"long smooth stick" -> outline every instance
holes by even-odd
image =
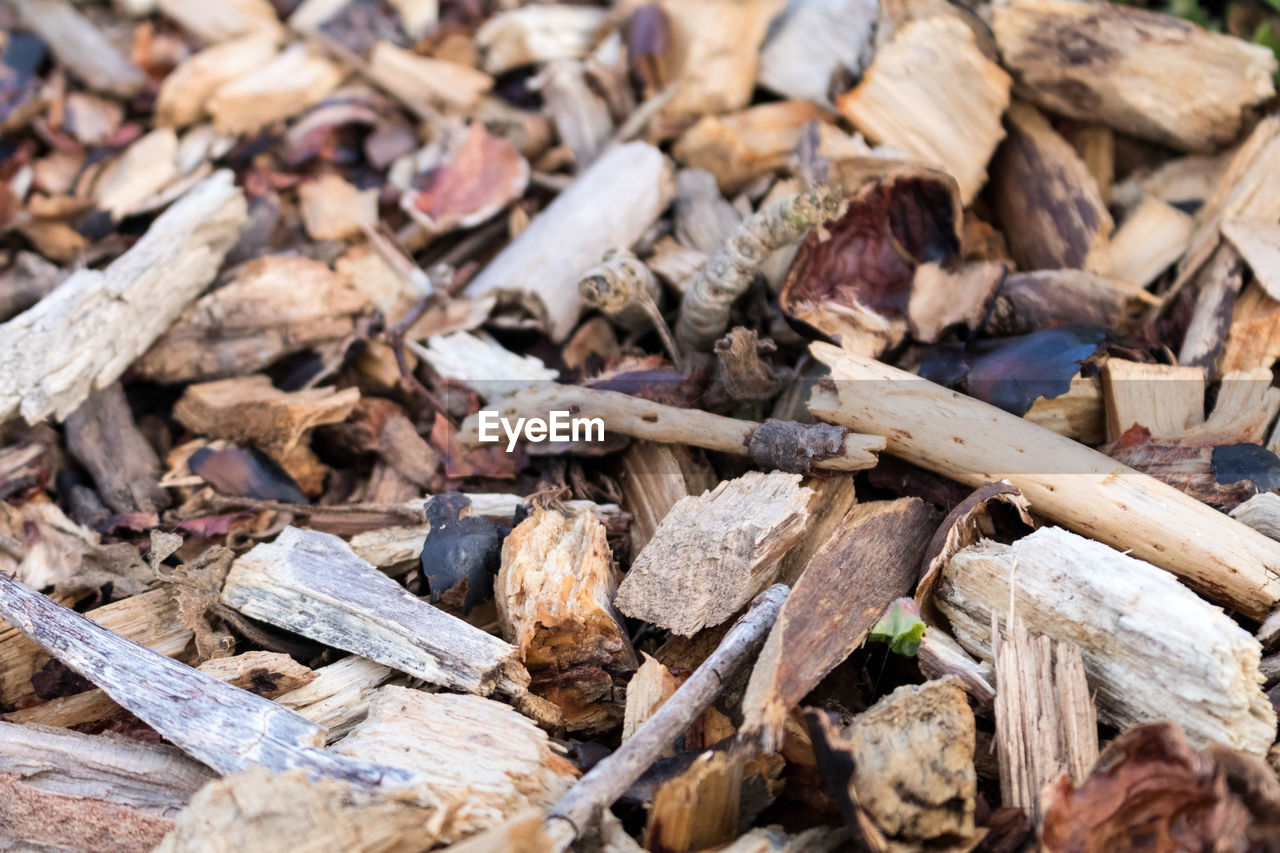
[[[888,453],[972,486],[1007,478],[1027,496],[1033,510],[1059,524],[1170,571],[1213,600],[1258,621],[1268,616],[1280,598],[1280,544],[1168,485],[1074,441],[976,399],[954,392],[917,376],[827,344],[814,343],[810,351],[831,368],[831,377],[820,381],[809,399],[809,410],[817,418],[861,432],[885,436]]]
[[[597,764],[566,793],[548,815],[545,827],[556,851],[563,850],[594,824],[602,810],[617,800],[671,743],[713,702],[727,680],[761,648],[789,593],[788,586],[776,584],[759,594],[748,610],[725,636],[717,648],[655,713],[615,752]]]

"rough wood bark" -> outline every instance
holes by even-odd
[[[587,511],[571,517],[554,510],[539,510],[515,527],[502,544],[502,563],[493,589],[503,636],[515,646],[532,679],[530,690],[556,704],[563,712],[567,730],[597,733],[613,728],[622,716],[621,704],[615,696],[614,677],[634,670],[638,663],[626,631],[612,605],[618,582],[603,523]]]
[[[1276,715],[1261,688],[1259,643],[1227,616],[1177,582],[1173,576],[1145,562],[1059,528],[1043,528],[1011,546],[985,541],[958,552],[944,570],[935,600],[961,645],[977,656],[991,660],[991,613],[1014,609],[1029,631],[1080,646],[1090,685],[1095,691],[1100,719],[1119,728],[1166,718],[1179,723],[1195,743],[1217,742],[1261,755],[1275,736]],[[1063,588],[1074,590],[1070,597],[1060,595]]]
[[[1111,270],[1108,239],[1114,224],[1091,173],[1068,142],[1059,135],[1035,107],[1015,101],[1006,112],[1009,134],[993,164],[995,203],[1012,256],[1023,270],[1074,268],[1104,274]]]
[[[66,796],[43,790],[6,774],[0,774],[0,843],[8,850],[63,850],[86,851],[110,850],[116,853],[148,853],[173,825],[171,819],[108,801]]]
[[[67,0],[13,0],[13,5],[25,26],[39,35],[47,44],[60,63],[64,65],[83,83],[93,89],[123,98],[138,94],[146,86],[147,76],[115,48],[99,29]]]
[[[170,505],[170,495],[158,484],[162,474],[161,463],[155,451],[138,429],[119,382],[90,393],[83,404],[67,417],[66,436],[68,449],[93,477],[99,495],[107,506],[117,513],[158,512]]]
[[[844,517],[831,537],[814,554],[784,605],[755,666],[743,700],[743,732],[761,736],[766,750],[780,748],[786,715],[843,660],[864,641],[866,634],[893,600],[908,594],[916,580],[925,547],[934,531],[937,515],[928,505],[915,497],[857,505]]]
[[[670,511],[644,550],[634,560],[613,602],[624,614],[656,624],[682,636],[691,636],[705,627],[719,625],[729,619],[776,578],[779,560],[804,532],[810,494],[795,474],[749,472],[695,498],[684,498]]]
[[[251,375],[189,386],[174,406],[173,416],[194,433],[214,438],[252,444],[278,458],[286,456],[309,430],[319,425],[341,422],[349,416],[360,398],[359,389],[316,388],[292,392],[279,391],[265,375]]]
[[[809,503],[809,515],[804,536],[784,556],[780,563],[777,581],[793,588],[815,553],[826,545],[828,541],[839,529],[846,516],[856,504],[857,500],[854,478],[850,476],[827,476],[819,475],[807,479],[804,484],[811,492]]]
[[[1022,621],[1014,616],[1006,637],[997,640],[993,654],[998,690],[995,700],[996,743],[999,762],[1002,803],[1023,809],[1037,827],[1043,820],[1041,792],[1065,772],[1077,786],[1087,777],[1098,757],[1097,720],[1079,647],[1067,641],[1056,641],[1044,636],[1031,637]],[[998,627],[993,625],[994,636],[999,636]]]
[[[182,656],[193,639],[192,632],[183,625],[178,617],[178,606],[167,591],[157,589],[88,611],[84,616],[116,634],[171,657]],[[31,676],[49,661],[49,657],[36,642],[14,629],[0,634],[0,703],[13,704],[32,693]]]
[[[244,614],[384,664],[437,685],[486,695],[496,690],[508,695],[522,695],[529,681],[513,647],[424,602],[354,554],[346,543],[331,534],[288,527],[271,543],[262,543],[236,560],[224,583],[221,600]]]
[[[335,745],[334,752],[375,764],[394,765],[408,772],[413,789],[426,791],[431,799],[457,803],[444,830],[444,840],[455,840],[498,825],[505,816],[532,806],[548,809],[571,787],[578,773],[543,731],[508,705],[480,697],[445,693],[435,694],[388,685],[377,690],[371,702],[368,717]]]
[[[236,239],[247,214],[242,193],[233,185],[231,172],[220,172],[198,185],[154,221],[141,240],[104,270],[80,270],[34,307],[0,327],[0,421],[19,412],[30,424],[50,415],[65,419],[93,390],[111,384],[162,334],[196,295],[212,280],[223,258]]]
[[[985,333],[998,336],[1025,334],[1048,326],[1066,323],[1085,323],[1110,328],[1124,326],[1127,316],[1140,308],[1150,308],[1159,304],[1159,300],[1137,286],[1127,282],[1094,275],[1080,270],[1043,270],[1009,275],[999,286],[983,326]]]
[[[758,422],[722,416],[696,409],[677,408],[619,392],[572,386],[551,384],[506,396],[495,408],[502,417],[546,417],[550,411],[566,410],[574,417],[602,418],[607,431],[650,441],[687,445],[739,455],[747,455],[763,467],[807,474],[811,468],[848,471],[874,467],[877,451],[883,446],[881,438],[846,432],[842,434],[825,432],[824,428],[777,420]],[[469,416],[458,433],[461,442],[479,445],[479,415]]]
[[[258,763],[275,770],[299,768],[367,784],[403,782],[403,773],[340,758],[316,748],[323,740],[320,727],[270,701],[234,687],[122,637],[0,574],[0,616],[36,641],[68,667],[101,687],[107,694],[184,751],[220,773],[232,773]]]
[[[889,453],[975,487],[990,480],[1007,479],[1027,497],[1035,512],[1167,569],[1210,596],[1257,620],[1267,616],[1280,598],[1280,546],[1197,500],[1084,446],[988,405],[899,370],[825,344],[813,344],[810,351],[831,368],[831,377],[817,385],[808,405],[817,418],[886,435]]]
[[[830,788],[844,794],[837,799],[847,824],[871,850],[922,849],[951,840],[965,850],[975,838],[975,805],[977,777],[974,767],[976,732],[974,716],[956,679],[901,686],[860,715],[841,733],[817,711],[809,711],[809,726],[819,761]]]
[[[196,791],[215,776],[210,770],[170,745],[148,743],[108,733],[94,735],[43,726],[0,723],[0,773],[45,792],[78,799],[106,801],[161,816],[172,817],[184,807]]]
[[[986,165],[1004,133],[1000,118],[1009,104],[1010,77],[978,48],[973,32],[964,22],[948,15],[913,21],[896,31],[889,44],[881,48],[857,87],[837,98],[838,109],[851,123],[874,141],[904,150],[930,165],[941,166],[957,180],[963,204],[968,204],[987,180]]]
[[[632,246],[662,212],[674,194],[674,174],[668,159],[654,147],[638,141],[617,147],[598,158],[515,239],[468,284],[464,294],[477,297],[492,293],[511,297],[537,318],[555,342],[564,342],[575,325],[582,307],[576,284],[584,272],[599,262],[607,250]],[[527,274],[532,268],[540,272],[535,278]]]
[[[593,767],[552,809],[545,824],[555,851],[563,851],[577,838],[585,834],[597,820],[601,811],[608,808],[652,763],[714,700],[727,680],[731,678],[761,646],[787,595],[787,587],[776,585],[759,594],[748,610],[734,625],[713,652],[667,702],[616,751]]]
[[[1212,33],[1174,16],[1120,5],[1079,3],[1066,0],[1015,0],[994,9],[993,28],[1004,64],[1015,74],[1020,89],[1046,109],[1077,119],[1106,124],[1118,130],[1184,150],[1209,151],[1231,142],[1238,134],[1250,108],[1273,95],[1276,61],[1269,51],[1239,39]]]

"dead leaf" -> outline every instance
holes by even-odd
[[[179,618],[183,625],[194,633],[198,661],[232,656],[235,649],[235,639],[210,612],[218,602],[221,588],[235,555],[227,548],[216,546],[207,550],[191,563],[180,565],[163,578],[163,582],[178,605]]]
[[[530,176],[530,166],[509,140],[488,133],[480,123],[472,124],[464,140],[459,145],[451,138],[444,141],[439,163],[422,177],[419,187],[406,193],[402,200],[402,208],[432,233],[442,233],[479,224],[492,217],[523,194]]]

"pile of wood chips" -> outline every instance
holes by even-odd
[[[1212,31],[1157,10],[1068,0],[682,0],[551,3],[500,0],[0,0],[0,849],[100,851],[756,851],[918,853],[1280,851],[1280,428],[1280,114],[1275,114],[1276,55],[1241,34],[1280,32],[1280,12],[1231,2]],[[574,427],[563,442],[547,437],[557,412]]]

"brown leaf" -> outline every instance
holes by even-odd
[[[173,569],[162,581],[177,603],[181,623],[194,633],[197,655],[200,661],[233,655],[235,647],[235,639],[209,611],[217,605],[222,584],[234,558],[234,553],[227,548],[216,546],[203,552],[196,560]]]
[[[1274,845],[1279,826],[1274,813],[1280,782],[1253,758],[1229,750],[1197,751],[1190,746],[1176,724],[1156,723],[1131,728],[1116,739],[1102,754],[1093,773],[1076,789],[1065,776],[1046,793],[1047,807],[1042,839],[1044,853],[1093,853],[1097,851],[1140,850],[1149,853],[1178,853],[1182,851],[1243,852],[1275,848],[1256,845],[1265,840]]]
[[[507,139],[489,134],[480,123],[472,125],[464,140],[454,150],[444,153],[440,164],[426,175],[417,189],[406,194],[404,208],[432,232],[441,233],[475,225],[487,220],[523,194],[530,176],[530,166]]]

